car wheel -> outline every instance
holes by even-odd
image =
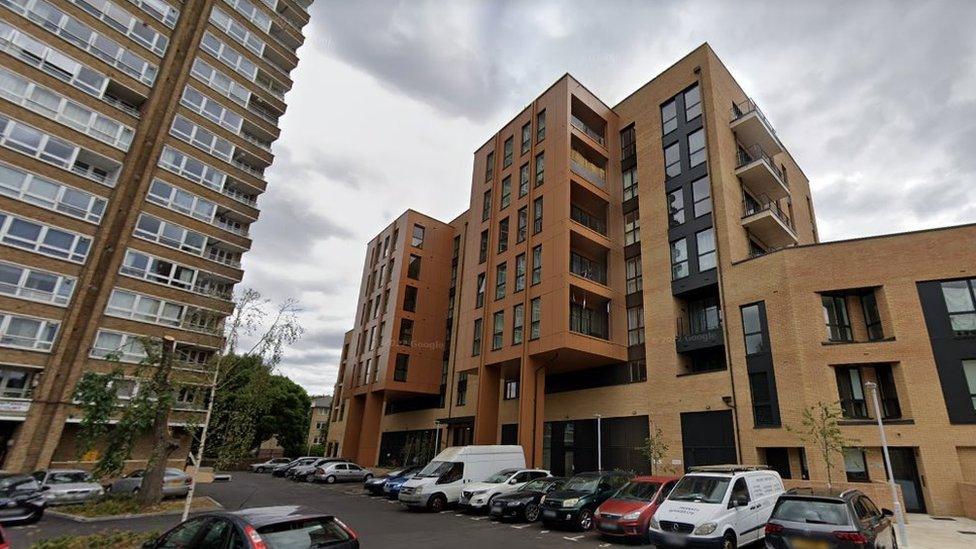
[[[735,535],[732,532],[726,533],[723,539],[723,546],[722,544],[723,549],[737,549],[737,543]]]
[[[580,513],[578,521],[578,526],[580,530],[585,531],[590,530],[593,526],[593,516],[592,511],[586,509],[582,509]]]
[[[325,478],[326,483],[330,484],[334,484],[336,482],[336,478],[334,475],[330,475]]]
[[[368,473],[364,476],[363,481],[364,482],[366,482],[370,480],[373,476],[373,475]]]
[[[437,494],[429,498],[427,507],[430,512],[438,513],[444,510],[447,504],[446,499],[443,495]]]
[[[540,513],[540,509],[538,505],[533,503],[530,503],[526,505],[524,512],[524,517],[526,521],[531,523],[536,522],[539,518]]]
[[[42,518],[44,513],[44,509],[39,509],[26,520],[23,524],[33,524],[39,522]]]

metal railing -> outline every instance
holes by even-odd
[[[607,235],[607,230],[606,221],[596,217],[575,205],[574,203],[571,207],[571,219],[603,235]]]
[[[252,175],[261,181],[265,180],[263,172],[256,169],[235,159],[231,159],[229,163],[241,170],[246,172]]]
[[[603,135],[590,128],[586,123],[574,115],[571,115],[571,125],[591,138],[596,141],[601,145],[605,147],[606,145]]]
[[[271,113],[265,109],[256,105],[248,103],[247,108],[251,113],[263,119],[276,127],[278,123],[278,118]]]
[[[571,154],[570,163],[571,170],[588,181],[600,187],[606,186],[605,171],[594,164],[580,157],[575,159]]]
[[[247,205],[252,207],[256,207],[256,199],[251,196],[238,191],[225,187],[221,191],[221,193],[239,202]]]
[[[694,323],[691,318],[683,317],[679,317],[675,319],[676,323],[676,336],[682,340],[706,339],[715,334],[722,332],[722,322],[720,317],[713,322],[703,317],[698,319]]]
[[[260,140],[256,137],[246,132],[242,131],[239,134],[240,137],[246,141],[268,152],[271,152],[271,145]]]
[[[207,259],[238,269],[241,267],[241,262],[239,258],[235,258],[231,256],[226,256],[217,252],[216,250],[210,250],[207,255]]]
[[[779,179],[783,185],[788,187],[788,182],[786,172],[784,168],[776,165],[771,156],[763,150],[760,145],[755,144],[747,148],[739,148],[737,151],[737,159],[736,170],[757,161],[764,161]]]
[[[246,237],[248,236],[248,229],[242,225],[219,217],[214,217],[212,224],[220,228],[238,235]]]
[[[747,99],[747,100],[737,104],[732,105],[730,123],[744,117],[749,114],[755,113],[768,128],[774,137],[778,140],[775,130],[755,101],[751,99]]]
[[[583,278],[605,285],[607,282],[607,271],[606,266],[598,262],[582,256],[574,252],[571,252],[570,261],[570,271],[575,274]]]
[[[788,227],[792,230],[795,230],[793,222],[789,215],[784,211],[777,201],[771,199],[765,195],[761,195],[758,199],[754,200],[747,198],[743,200],[743,218],[751,216],[765,211],[769,211]]]

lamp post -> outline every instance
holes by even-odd
[[[887,440],[882,420],[882,416],[879,401],[877,384],[873,382],[866,382],[865,386],[871,394],[872,398],[876,421],[878,425],[887,475],[891,491],[894,512],[898,530],[898,536],[901,547],[909,547],[904,517],[895,482],[892,471]]]
[[[602,414],[594,414],[597,420],[597,449],[598,465],[597,470],[602,472],[602,439],[601,426]]]
[[[440,432],[441,428],[439,419],[434,421],[435,431],[435,446],[434,457],[440,452]]]

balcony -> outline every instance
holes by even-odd
[[[571,115],[571,120],[570,120],[572,127],[582,132],[602,146],[606,146],[605,140],[602,134],[592,129],[584,122],[574,115]]]
[[[676,351],[680,353],[691,353],[702,350],[716,348],[724,346],[724,334],[720,323],[713,326],[690,326],[687,319],[677,318],[676,345]]]
[[[771,249],[776,249],[797,244],[798,240],[793,223],[788,214],[782,209],[777,201],[771,199],[767,196],[761,196],[758,200],[746,195],[743,204],[742,226]]]
[[[598,217],[583,209],[575,204],[571,204],[571,219],[584,226],[602,235],[607,236],[607,227],[605,219]]]
[[[769,154],[774,155],[781,153],[784,149],[772,126],[754,101],[750,99],[741,103],[734,105],[731,110],[730,128],[734,131],[738,140],[747,146],[757,145],[766,150]]]
[[[607,285],[607,270],[605,262],[596,261],[572,251],[570,252],[570,272],[576,275],[586,279],[603,285]]]
[[[570,160],[570,167],[572,172],[586,181],[601,188],[606,188],[606,160],[599,155],[576,136],[571,139]]]
[[[759,194],[764,194],[775,200],[787,197],[790,193],[785,169],[777,166],[767,151],[757,144],[747,148],[739,148],[737,155],[737,165],[734,174],[752,191]]]
[[[569,331],[576,333],[609,341],[609,299],[601,297],[577,287],[571,286],[570,290],[569,317]]]
[[[25,418],[31,406],[31,401],[27,398],[22,398],[0,397],[0,416],[4,417]]]

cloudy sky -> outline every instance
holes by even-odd
[[[568,71],[611,106],[703,42],[709,42],[747,92],[756,98],[811,181],[822,239],[828,240],[976,221],[976,1],[809,2],[757,1],[724,2],[526,1],[513,2],[315,0],[291,91],[266,195],[260,197],[261,219],[253,228],[254,247],[246,256],[244,284],[274,299],[299,298],[307,335],[287,353],[280,369],[313,393],[332,393],[343,333],[352,326],[366,242],[408,206],[447,221],[466,208],[473,150],[554,81]]]

